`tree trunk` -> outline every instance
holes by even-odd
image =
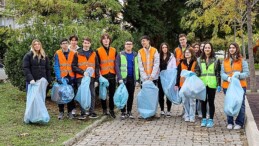
[[[247,10],[247,23],[248,39],[248,49],[249,61],[250,77],[250,87],[252,92],[256,92],[257,91],[256,86],[256,82],[254,62],[253,49],[252,44],[253,40],[252,25],[251,15],[252,9],[252,4],[250,0],[246,0]]]
[[[242,44],[243,58],[246,59],[246,49],[244,41],[244,36],[243,27],[243,23],[241,26],[242,35],[241,33]]]

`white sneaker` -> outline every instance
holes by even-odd
[[[72,111],[72,115],[76,115],[76,109],[73,109]]]
[[[242,128],[240,125],[235,125],[233,129],[238,130]]]
[[[232,124],[228,124],[227,127],[227,129],[230,129],[228,130],[233,129],[233,125]]]
[[[195,120],[193,119],[189,121],[192,123],[195,123]]]
[[[198,115],[198,118],[202,118],[202,115]]]
[[[171,117],[172,116],[171,112],[168,111],[166,114],[166,117]]]
[[[162,115],[165,115],[165,112],[163,111],[162,110],[160,114]]]
[[[185,122],[189,122],[190,120],[190,119],[186,117],[185,120]]]

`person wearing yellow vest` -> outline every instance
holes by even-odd
[[[168,44],[164,42],[160,46],[159,52],[160,58],[160,63],[159,68],[161,73],[162,70],[173,69],[177,68],[176,64],[176,60],[175,59],[174,54],[169,51],[170,49]],[[161,110],[161,116],[171,117],[171,115],[172,115],[170,111],[171,111],[172,102],[167,98],[166,97],[167,111],[165,114],[164,107],[164,98],[165,94],[163,90],[160,77],[159,77],[158,81],[159,95],[159,103]]]
[[[184,56],[183,51],[188,48],[191,48],[191,46],[187,44],[187,36],[184,34],[180,34],[179,37],[179,41],[180,45],[176,48],[175,48],[174,52],[176,60],[176,65],[178,66],[180,62],[180,60],[184,58]]]
[[[186,70],[190,71],[195,72],[195,68],[197,65],[197,61],[194,50],[192,49],[186,48],[183,53],[184,55],[184,59],[181,59],[179,64],[177,68],[177,77],[176,81],[175,90],[179,89],[180,91],[185,79],[184,77],[180,77],[182,70]],[[182,103],[183,101],[184,111],[183,109],[184,115],[183,117],[186,122],[195,122],[195,106],[196,100],[188,97],[184,97]]]
[[[140,78],[143,83],[146,80],[150,80],[157,84],[157,82],[159,74],[159,63],[160,65],[159,55],[157,49],[151,46],[150,43],[150,38],[147,36],[142,36],[141,39],[142,48],[138,51],[138,62],[140,74]]]
[[[202,52],[201,56],[198,60],[198,65],[196,68],[196,73],[200,78],[203,82],[206,87],[206,97],[205,101],[199,101],[201,102],[202,116],[201,127],[206,127],[211,128],[215,125],[213,120],[215,112],[215,106],[214,102],[215,100],[216,88],[219,93],[221,90],[221,86],[220,88],[221,83],[220,70],[221,70],[220,65],[220,60],[216,58],[215,53],[213,47],[211,43],[205,43],[203,52]],[[209,119],[206,118],[207,108],[207,101],[209,104]]]
[[[68,39],[65,38],[60,41],[60,45],[61,49],[57,50],[54,56],[54,70],[57,82],[62,85],[61,78],[65,78],[68,80],[68,84],[75,88],[75,83],[76,85],[75,79],[75,75],[73,71],[72,70],[72,63],[74,56],[74,52],[69,49],[68,48],[68,43],[69,43]],[[67,103],[68,117],[71,119],[75,118],[74,117],[72,113],[72,111],[74,107],[74,101],[72,100],[71,102]],[[58,119],[63,119],[64,115],[64,104],[60,104],[58,105],[59,109],[59,114]]]
[[[89,111],[89,118],[97,118],[97,114],[94,112],[95,106],[95,87],[99,86],[98,85],[99,73],[99,64],[96,52],[91,49],[91,39],[86,37],[86,38],[83,39],[83,43],[82,44],[83,48],[79,48],[75,54],[74,57],[72,64],[72,69],[75,74],[76,78],[77,86],[78,88],[81,84],[82,79],[84,76],[88,76],[88,74],[84,71],[89,67],[90,67],[94,69],[94,72],[92,76],[91,77],[91,81],[89,87],[90,87],[91,97],[91,105]],[[79,119],[85,119],[86,113],[85,109],[81,108],[81,117],[80,115]]]
[[[108,89],[109,95],[109,105],[110,115],[112,118],[116,118],[116,116],[114,112],[114,103],[113,98],[115,91],[116,85],[116,81],[115,62],[117,54],[116,49],[110,46],[112,40],[108,33],[106,33],[101,36],[101,40],[100,41],[102,45],[101,47],[97,48],[96,53],[98,60],[100,64],[100,71],[101,75],[109,81],[109,85]],[[102,107],[103,109],[103,113],[104,115],[108,115],[106,101],[108,100],[101,100]]]
[[[127,104],[121,111],[121,118],[122,120],[128,117],[132,119],[134,118],[131,111],[132,111],[133,98],[134,98],[135,85],[138,86],[139,82],[139,75],[138,62],[137,53],[131,49],[133,49],[133,43],[131,40],[127,40],[124,45],[125,49],[126,50],[122,51],[117,55],[116,60],[116,70],[117,80],[121,85],[121,83],[125,83],[127,90],[129,94],[129,98],[128,99]],[[126,106],[127,108],[127,114],[126,111]]]
[[[249,75],[249,70],[247,61],[244,60],[241,55],[239,46],[238,44],[234,42],[235,43],[231,43],[228,49],[228,54],[226,58],[224,60],[221,67],[221,76],[223,81],[222,86],[225,95],[232,77],[236,78],[240,80],[240,83],[243,88],[244,92],[242,105],[234,124],[233,117],[229,116],[227,116],[227,120],[228,126],[227,124],[227,129],[240,129],[244,126],[245,114],[245,96],[247,84],[246,79]],[[236,72],[235,76],[232,75]]]

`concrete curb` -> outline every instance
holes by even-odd
[[[246,116],[247,120],[246,118],[245,130],[247,138],[248,144],[250,146],[259,146],[259,133],[258,128],[256,124],[251,110],[248,102],[247,97],[245,101],[246,109]]]
[[[102,116],[104,117],[100,117],[102,118],[96,121],[90,125],[88,126],[84,129],[78,133],[72,138],[62,143],[62,145],[67,146],[71,146],[80,140],[87,134],[96,127],[98,126],[105,121],[108,117],[109,116]]]

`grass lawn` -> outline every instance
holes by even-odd
[[[258,70],[259,70],[259,63],[255,64],[255,69]]]
[[[84,128],[96,120],[87,119],[82,121],[74,119],[75,120],[70,120],[66,118],[60,121],[57,118],[58,112],[58,108],[56,104],[52,102],[49,98],[46,101],[47,108],[51,118],[49,123],[46,125],[31,125],[23,123],[23,118],[25,110],[26,102],[26,93],[20,91],[9,83],[0,83],[0,132],[0,146],[4,146],[41,145],[41,146],[46,145],[61,145],[65,141],[73,137],[77,133],[84,129]],[[65,108],[65,115],[66,113],[66,106]]]

